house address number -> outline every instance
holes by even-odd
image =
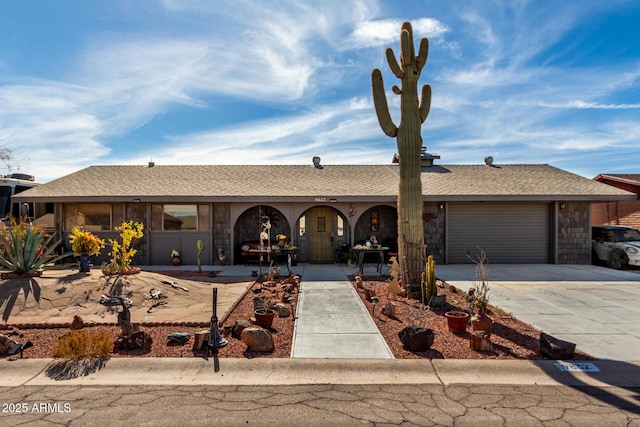
[[[326,202],[326,198],[324,197],[315,197],[315,202]]]

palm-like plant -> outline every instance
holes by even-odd
[[[55,255],[55,249],[60,241],[53,242],[54,235],[46,236],[44,232],[36,227],[31,227],[24,224],[13,221],[12,226],[6,227],[3,223],[0,229],[0,266],[11,272],[18,274],[32,273],[44,270],[47,264],[54,263],[67,255]]]

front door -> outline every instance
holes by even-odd
[[[333,234],[334,226],[334,219],[335,213],[333,209],[328,207],[317,207],[310,210],[308,217],[309,222],[308,226],[309,238],[309,261],[313,263],[330,263],[334,262]]]

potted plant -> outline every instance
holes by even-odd
[[[488,282],[486,266],[486,253],[482,249],[475,262],[476,264],[476,280],[472,289],[472,295],[470,299],[471,303],[471,307],[474,313],[471,319],[472,331],[484,331],[490,338],[492,327],[492,319],[487,315],[489,300],[488,296],[490,288]]]
[[[467,312],[461,311],[450,311],[445,313],[447,320],[448,327],[451,332],[459,333],[466,332],[467,324],[468,326],[469,315]]]
[[[83,230],[76,226],[72,230],[72,232],[69,236],[72,249],[75,255],[80,257],[79,262],[79,272],[90,272],[89,257],[91,256],[99,254],[102,248],[104,248],[105,244],[104,240],[99,238],[89,231]]]
[[[177,266],[181,264],[180,254],[179,251],[175,250],[172,250],[170,256],[172,260],[172,264],[175,266]]]
[[[266,297],[256,297],[254,300],[254,308],[255,324],[264,328],[270,328],[275,317],[276,312],[271,307],[271,301]]]
[[[347,264],[351,267],[355,267],[358,265],[359,257],[358,250],[357,252],[354,248],[350,248],[347,254]]]

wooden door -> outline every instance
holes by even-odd
[[[326,207],[317,207],[309,210],[308,220],[309,262],[316,263],[332,263],[334,260],[333,236],[334,226],[334,219],[335,213],[333,209]]]

